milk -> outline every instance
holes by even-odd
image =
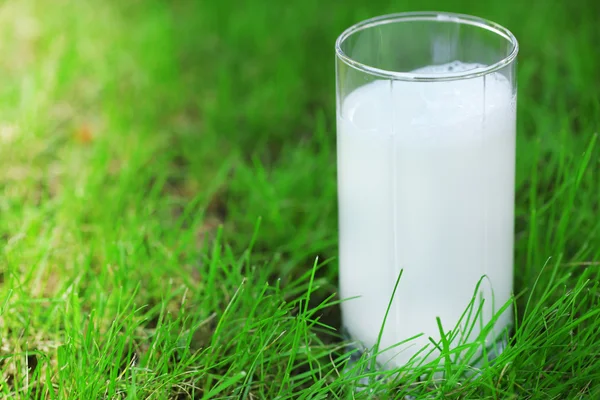
[[[403,273],[385,325],[379,349],[385,349],[418,334],[423,334],[420,338],[383,353],[376,359],[386,368],[402,366],[432,338],[437,342],[440,338],[436,317],[440,317],[444,330],[453,330],[472,298],[476,285],[485,274],[477,297],[484,300],[483,311],[469,336],[464,322],[460,327],[464,342],[475,340],[482,326],[510,299],[513,279],[513,235],[516,101],[509,81],[498,72],[483,77],[442,82],[375,81],[352,91],[338,106],[338,175],[340,258],[340,296],[345,299],[360,296],[342,303],[343,324],[351,338],[372,349],[376,343],[398,274]],[[434,74],[484,66],[456,63],[420,69],[414,73]],[[488,344],[512,322],[512,309],[501,314],[492,334],[487,337]]]

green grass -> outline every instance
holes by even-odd
[[[480,399],[600,399],[600,147],[596,140],[600,127],[600,60],[597,54],[599,7],[595,1],[545,2],[394,1],[209,1],[17,0],[0,4],[0,238],[0,398],[86,399],[107,398],[232,398],[241,399],[400,398],[409,393],[419,398]],[[517,328],[509,347],[495,363],[464,379],[465,365],[432,365],[384,379],[368,369],[371,360],[364,358],[346,371],[347,354],[338,332],[335,143],[333,41],[344,28],[366,17],[421,8],[470,13],[490,18],[510,28],[520,40],[516,240],[515,260]],[[442,360],[455,355],[445,345]],[[444,380],[432,372],[444,367]],[[365,381],[369,390],[355,390]]]

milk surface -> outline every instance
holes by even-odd
[[[509,81],[498,72],[483,77],[443,82],[412,82],[381,80],[359,87],[342,101],[338,110],[338,175],[340,258],[340,294],[342,298],[359,297],[342,303],[343,323],[350,336],[370,349],[375,345],[400,269],[404,271],[387,319],[379,349],[384,349],[418,334],[424,336],[379,355],[378,360],[386,369],[403,365],[432,338],[441,339],[435,317],[440,317],[445,330],[453,330],[472,298],[477,282],[485,275],[478,295],[484,300],[483,314],[467,338],[465,325],[460,326],[464,341],[473,340],[495,312],[509,300],[512,292],[516,101]],[[483,68],[479,65],[455,62],[447,65],[426,67],[413,72],[420,74],[436,74]],[[502,314],[489,341],[512,323],[512,309]]]

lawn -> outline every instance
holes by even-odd
[[[138,0],[13,0],[0,3],[0,240],[0,398],[47,399],[176,399],[193,398],[278,399],[391,398],[502,399],[600,399],[600,108],[599,3],[593,0],[509,2],[412,1]],[[463,12],[489,18],[511,29],[520,41],[515,252],[517,327],[509,346],[496,362],[466,377],[456,368],[441,378],[429,370],[406,371],[399,375],[369,371],[370,359],[361,359],[349,370],[340,328],[337,270],[334,67],[334,40],[343,29],[362,19],[380,14],[421,9]]]

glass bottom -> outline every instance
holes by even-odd
[[[358,391],[364,390],[361,386],[367,387],[370,381],[389,380],[400,378],[399,383],[401,382],[401,376],[405,373],[409,373],[411,369],[404,369],[402,366],[393,368],[383,366],[378,362],[373,363],[371,351],[359,342],[353,339],[348,333],[347,329],[343,326],[342,331],[344,339],[353,343],[346,347],[349,357],[348,363],[346,366],[346,372],[350,374],[354,374],[358,376],[368,374],[370,377],[357,377]],[[508,344],[509,333],[510,329],[506,329],[504,334],[500,335],[495,342],[486,347],[485,351],[479,351],[479,354],[471,358],[463,372],[464,378],[469,378],[480,374],[481,369],[488,365],[493,364],[494,360],[504,351]],[[438,372],[433,373],[434,379],[444,379],[443,365],[437,367]],[[360,360],[366,357],[370,359],[363,364],[362,370],[357,370],[356,366],[358,365]],[[431,374],[421,375],[416,381],[421,382],[427,379],[431,379]],[[403,400],[410,400],[417,398],[409,395]],[[382,374],[377,374],[378,370]],[[408,381],[407,385],[412,385]],[[397,373],[393,372],[397,369]]]

